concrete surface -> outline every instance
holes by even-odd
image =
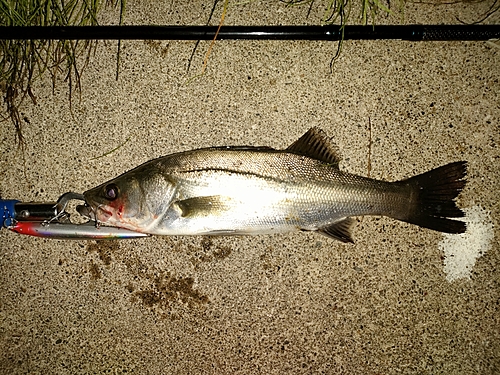
[[[354,229],[355,245],[345,245],[314,233],[228,238],[152,238],[116,242],[66,241],[25,237],[5,230],[0,231],[0,373],[5,374],[89,374],[114,373],[161,374],[498,374],[500,370],[500,258],[498,240],[500,165],[500,50],[498,43],[370,41],[346,42],[333,74],[328,67],[337,44],[328,42],[218,41],[211,54],[206,74],[197,79],[209,42],[200,42],[189,72],[185,72],[194,42],[123,42],[120,78],[115,81],[115,42],[100,42],[82,79],[82,94],[69,110],[67,85],[59,82],[53,95],[49,79],[41,81],[34,88],[38,104],[25,106],[26,165],[16,147],[13,128],[1,124],[1,197],[32,201],[53,201],[66,191],[81,192],[150,159],[173,152],[205,146],[237,144],[286,147],[312,126],[319,126],[332,136],[343,154],[342,169],[367,176],[371,124],[371,177],[392,180],[404,178],[452,161],[469,160],[469,182],[459,201],[462,208],[479,205],[490,212],[496,230],[491,249],[476,261],[470,280],[447,281],[443,269],[443,253],[438,247],[442,234],[385,218],[364,217]],[[204,24],[212,6],[209,2],[128,1],[127,23]],[[306,21],[307,7],[286,8],[278,1],[230,6],[225,24],[292,24],[317,23],[322,12],[318,3]],[[447,5],[407,4],[403,23],[452,23],[477,20],[490,3]],[[116,12],[109,12],[102,23],[117,22]],[[379,17],[378,23],[396,22],[400,19]],[[126,141],[126,145],[107,156],[99,157]],[[214,19],[217,24],[223,6],[218,6]],[[486,21],[499,24],[498,14]]]

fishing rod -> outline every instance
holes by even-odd
[[[500,38],[500,25],[388,25],[366,26],[353,25],[297,26],[224,26],[191,26],[161,26],[141,25],[133,26],[0,26],[0,40],[31,40],[35,39],[54,40],[178,40],[211,40],[215,38],[219,39],[246,40],[314,40],[318,41],[361,40],[384,40],[433,41],[480,41]]]

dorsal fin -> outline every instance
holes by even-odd
[[[309,130],[301,137],[287,148],[286,150],[293,153],[313,158],[327,163],[337,167],[340,161],[340,157],[338,155],[337,148],[329,138],[324,131],[316,127],[314,127]]]

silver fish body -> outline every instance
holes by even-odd
[[[125,228],[144,233],[160,235],[214,235],[275,233],[298,230],[317,231],[345,242],[353,242],[349,230],[353,216],[368,215],[383,215],[433,229],[458,234],[465,230],[465,223],[448,218],[464,216],[453,201],[464,186],[465,162],[453,163],[404,181],[385,182],[343,172],[338,169],[339,159],[332,144],[321,130],[314,128],[285,150],[276,150],[266,147],[221,147],[201,149],[174,154],[150,161],[118,177],[84,193],[89,215],[103,224]]]

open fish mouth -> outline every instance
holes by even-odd
[[[80,205],[76,206],[76,210],[80,215],[86,219],[88,219],[96,222],[98,221],[96,211],[100,209],[99,207],[95,208],[87,203],[86,201],[85,204]],[[110,215],[110,213],[105,211],[105,214]]]
[[[91,205],[86,202],[84,205],[78,205],[76,208],[77,212],[83,217],[90,220],[95,222],[104,223],[108,220],[113,216],[112,212],[104,208],[102,204],[95,207]]]
[[[83,205],[78,205],[76,208],[77,212],[83,217],[86,219],[93,220],[91,221],[96,221],[96,216],[94,210],[91,206],[86,203]]]

